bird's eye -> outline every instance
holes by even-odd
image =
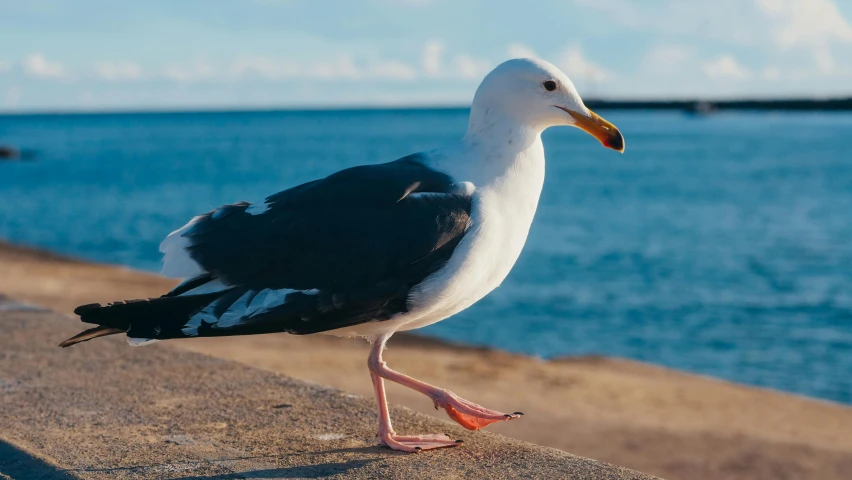
[[[543,87],[548,91],[554,91],[556,88],[556,84],[553,80],[549,80],[542,83]]]

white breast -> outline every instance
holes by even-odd
[[[473,196],[470,227],[446,266],[425,280],[412,291],[409,299],[411,310],[398,329],[407,330],[418,328],[440,321],[467,308],[499,286],[512,269],[524,246],[537,206],[544,178],[544,162],[543,149],[531,150],[511,168],[487,184],[477,188]]]

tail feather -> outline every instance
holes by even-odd
[[[64,348],[99,337],[117,334],[121,333],[125,333],[125,330],[103,326],[99,326],[84,331],[66,340],[59,344],[60,347]]]
[[[135,338],[156,339],[185,337],[181,329],[192,316],[222,294],[221,291],[208,294],[185,296],[165,296],[157,298],[120,301],[105,305],[97,304],[88,304],[77,307],[74,312],[83,322],[98,325],[97,327],[87,330],[61,343],[60,346],[65,347],[103,336],[126,332],[128,337]]]
[[[253,288],[249,286],[230,286],[211,277],[203,275],[187,281],[162,297],[149,299],[120,301],[105,305],[97,304],[81,305],[75,311],[83,322],[98,325],[62,343],[64,347],[101,336],[125,332],[130,339],[143,340],[160,340],[193,337],[244,335],[284,332],[292,334],[311,334],[356,325],[361,323],[391,319],[396,313],[406,311],[407,286],[399,284],[384,285],[363,291],[357,290],[338,293],[313,290],[306,291],[285,289]]]

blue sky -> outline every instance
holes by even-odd
[[[500,61],[517,56],[538,56],[559,65],[570,75],[584,97],[622,98],[852,95],[852,0],[539,0],[532,2],[488,0],[417,0],[311,1],[289,0],[153,0],[134,2],[107,0],[0,0],[0,111],[41,110],[160,109],[260,107],[467,104],[481,77]]]

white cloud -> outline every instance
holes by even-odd
[[[842,42],[852,42],[852,28],[837,6],[836,0],[717,0],[713,2],[685,2],[681,0],[665,0],[657,3],[651,9],[647,4],[629,0],[573,0],[575,5],[604,12],[610,20],[629,28],[651,31],[657,34],[674,34],[685,35],[691,38],[710,38],[727,43],[750,45],[764,43],[768,40],[780,45],[811,45],[837,41]]]
[[[477,59],[465,54],[457,54],[453,60],[453,65],[456,73],[459,77],[469,79],[478,79],[485,75],[489,71],[491,67],[490,63],[479,59]]]
[[[203,81],[232,81],[257,79],[270,80],[302,80],[309,79],[332,80],[342,79],[351,80],[379,80],[406,81],[418,78],[418,70],[409,64],[395,60],[381,59],[358,61],[347,54],[309,64],[298,64],[260,55],[244,54],[235,58],[227,67],[221,70],[202,62],[180,66],[169,66],[163,72],[164,77],[177,82],[188,83]]]
[[[558,56],[556,64],[567,74],[576,80],[581,79],[595,83],[605,81],[611,78],[612,74],[602,67],[586,59],[580,45],[570,45]]]
[[[748,0],[716,0],[712,2],[685,1],[681,0],[665,0],[653,2],[653,5],[633,0],[572,0],[575,5],[600,11],[606,15],[607,21],[631,29],[652,32],[656,35],[680,35],[692,38],[712,38],[726,43],[745,44],[751,43],[758,37],[760,32],[754,29],[754,11],[757,7],[748,4]]]
[[[335,59],[319,63],[312,66],[308,69],[308,75],[324,79],[358,79],[364,76],[363,72],[358,67],[352,58],[346,55],[342,55]]]
[[[702,69],[706,76],[712,79],[727,79],[742,80],[750,77],[749,71],[738,63],[732,55],[725,54],[703,63]]]
[[[23,68],[25,73],[33,77],[44,78],[62,78],[66,76],[66,72],[65,68],[61,63],[48,61],[42,54],[32,54],[25,58],[23,62]]]
[[[780,45],[786,47],[823,45],[830,42],[837,42],[852,43],[852,27],[842,14],[833,0],[758,0],[758,4],[767,15],[776,21],[772,31],[773,39]]]
[[[507,54],[509,58],[539,58],[536,52],[531,48],[523,44],[517,43],[513,43],[509,45],[507,50]]]
[[[812,76],[826,76],[840,74],[845,71],[839,59],[852,57],[852,24],[838,7],[838,0],[716,0],[712,2],[687,2],[680,0],[660,0],[651,8],[642,3],[631,0],[572,0],[575,5],[605,13],[608,20],[627,28],[653,35],[679,36],[690,42],[712,40],[725,48],[751,48],[762,57],[783,54],[785,63],[797,63],[810,66]],[[791,50],[799,50],[797,55]]]
[[[97,76],[104,80],[111,81],[116,81],[135,80],[142,77],[142,70],[140,66],[134,63],[125,61],[123,62],[104,62],[98,63],[95,67],[95,72]]]
[[[758,4],[766,15],[774,21],[770,29],[773,41],[781,49],[803,48],[807,49],[818,72],[824,75],[833,74],[837,68],[832,49],[834,44],[852,44],[852,26],[844,17],[833,0],[758,0]]]
[[[682,73],[687,63],[695,57],[695,52],[692,48],[676,45],[657,45],[646,52],[641,61],[640,67],[643,72],[651,76],[672,76]]]
[[[217,75],[216,69],[211,65],[202,61],[181,65],[175,65],[169,66],[164,69],[163,74],[167,79],[182,83],[188,83],[212,79]]]
[[[436,77],[442,73],[442,60],[444,51],[444,47],[443,43],[437,40],[430,40],[424,45],[422,53],[421,63],[423,71],[429,76]]]
[[[229,69],[229,73],[237,78],[250,77],[257,77],[269,79],[279,79],[295,77],[302,73],[301,69],[296,65],[289,63],[282,62],[266,57],[255,55],[239,55],[232,63]]]
[[[405,63],[392,60],[379,61],[369,66],[369,70],[370,76],[380,80],[384,79],[395,80],[412,80],[418,77],[417,69]]]
[[[255,55],[241,55],[232,62],[225,73],[230,79],[261,78],[273,80],[289,79],[293,80],[306,79],[330,80],[334,79],[382,81],[410,81],[418,78],[423,74],[433,78],[470,77],[482,75],[483,68],[489,68],[486,63],[462,54],[454,56],[452,65],[456,70],[450,73],[443,64],[444,45],[437,41],[432,41],[424,45],[420,67],[394,59],[363,57],[359,58],[345,53],[329,59],[317,59],[314,63],[298,64],[290,62],[283,62],[273,58]],[[179,75],[183,79],[188,81],[191,75]],[[173,79],[178,78],[172,74]]]
[[[452,56],[451,60],[448,65],[444,65],[445,46],[440,40],[429,40],[423,47],[421,57],[421,70],[428,77],[438,79],[460,78],[465,79],[469,79],[480,78],[491,69],[491,63],[474,57],[465,53],[458,53]]]

